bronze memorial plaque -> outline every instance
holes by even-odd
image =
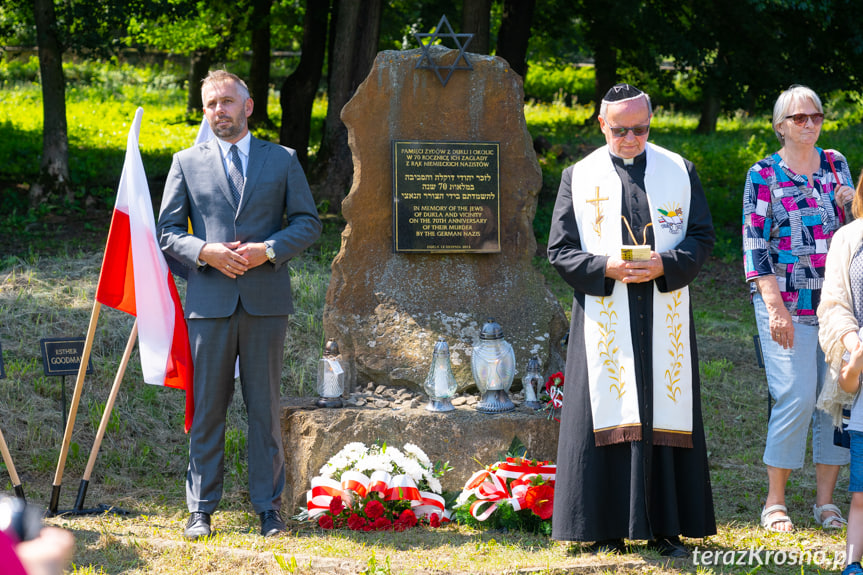
[[[500,229],[499,142],[488,142],[393,141],[393,252],[446,253],[500,253]]]

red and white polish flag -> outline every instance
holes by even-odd
[[[138,143],[143,109],[138,107],[128,137],[126,154],[97,290],[96,299],[102,304],[125,312],[137,317],[139,347],[144,381],[149,384],[186,389],[185,431],[190,431],[193,415],[193,367],[187,328],[179,295],[172,275],[158,244],[152,203]]]

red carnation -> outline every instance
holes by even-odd
[[[550,393],[551,388],[552,386],[561,387],[564,385],[564,376],[562,372],[558,372],[551,375],[547,381],[545,387],[546,391]]]
[[[364,510],[365,514],[370,520],[375,520],[381,517],[385,510],[383,504],[377,500],[373,499],[366,503]]]
[[[373,530],[379,531],[380,530],[389,530],[392,526],[392,522],[388,519],[384,517],[379,517],[375,519],[372,525]]]
[[[440,526],[440,519],[437,513],[432,513],[429,517],[429,523],[431,527],[436,528]]]
[[[322,514],[318,520],[318,524],[321,528],[329,530],[329,529],[333,529],[334,526],[332,517],[326,514]]]
[[[529,487],[525,495],[525,504],[532,512],[544,520],[552,516],[553,510],[554,488],[548,484],[543,484]]]
[[[330,512],[334,515],[339,515],[344,509],[344,507],[341,496],[335,496],[330,500],[329,508]]]
[[[354,513],[349,516],[347,523],[348,527],[352,530],[362,530],[366,522],[365,522],[364,518],[357,514]]]
[[[417,523],[417,519],[413,511],[409,509],[405,509],[399,516],[398,521],[403,524],[407,527],[414,527]]]

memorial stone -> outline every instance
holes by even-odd
[[[546,288],[543,276],[532,265],[537,246],[532,227],[542,176],[524,118],[522,80],[502,58],[467,53],[473,70],[456,70],[444,87],[432,70],[415,68],[423,50],[379,52],[369,75],[341,112],[353,156],[354,181],[341,209],[346,220],[339,252],[334,261],[324,312],[324,332],[339,343],[349,390],[359,381],[421,389],[439,336],[449,344],[452,366],[460,391],[474,386],[469,353],[488,317],[496,318],[516,353],[516,369],[522,374],[531,356],[538,355],[547,373],[562,368],[561,342],[568,324],[558,301]],[[393,161],[397,149],[430,150],[429,163],[408,167],[408,160]],[[460,51],[433,45],[425,49],[440,66],[452,65]],[[422,210],[442,210],[436,229],[423,229]],[[431,161],[448,163],[468,154],[463,171],[454,172]],[[394,214],[394,206],[405,200],[427,206]],[[393,235],[400,231],[415,236],[399,250]],[[420,176],[428,186],[413,190]],[[402,162],[402,175],[395,174],[397,162]],[[421,197],[425,190],[435,196]]]

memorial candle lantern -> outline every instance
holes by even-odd
[[[524,405],[533,409],[538,409],[542,407],[542,403],[537,400],[536,392],[543,384],[543,378],[541,372],[541,365],[537,357],[533,356],[529,361],[527,366],[526,373],[522,380],[523,389],[525,400]]]
[[[480,412],[493,413],[510,411],[515,407],[508,394],[515,372],[515,356],[512,347],[504,338],[502,327],[490,317],[481,330],[479,344],[473,347],[471,364],[473,376],[482,398],[475,408]]]
[[[438,340],[434,347],[432,362],[428,375],[424,383],[424,389],[429,397],[429,402],[426,407],[427,410],[435,412],[445,412],[455,410],[450,400],[457,390],[457,383],[451,367],[449,346],[442,336]]]
[[[318,362],[317,385],[317,392],[320,397],[316,402],[317,407],[336,408],[343,406],[341,397],[344,390],[345,374],[339,360],[339,350],[337,341],[330,339],[325,346],[323,356]]]

